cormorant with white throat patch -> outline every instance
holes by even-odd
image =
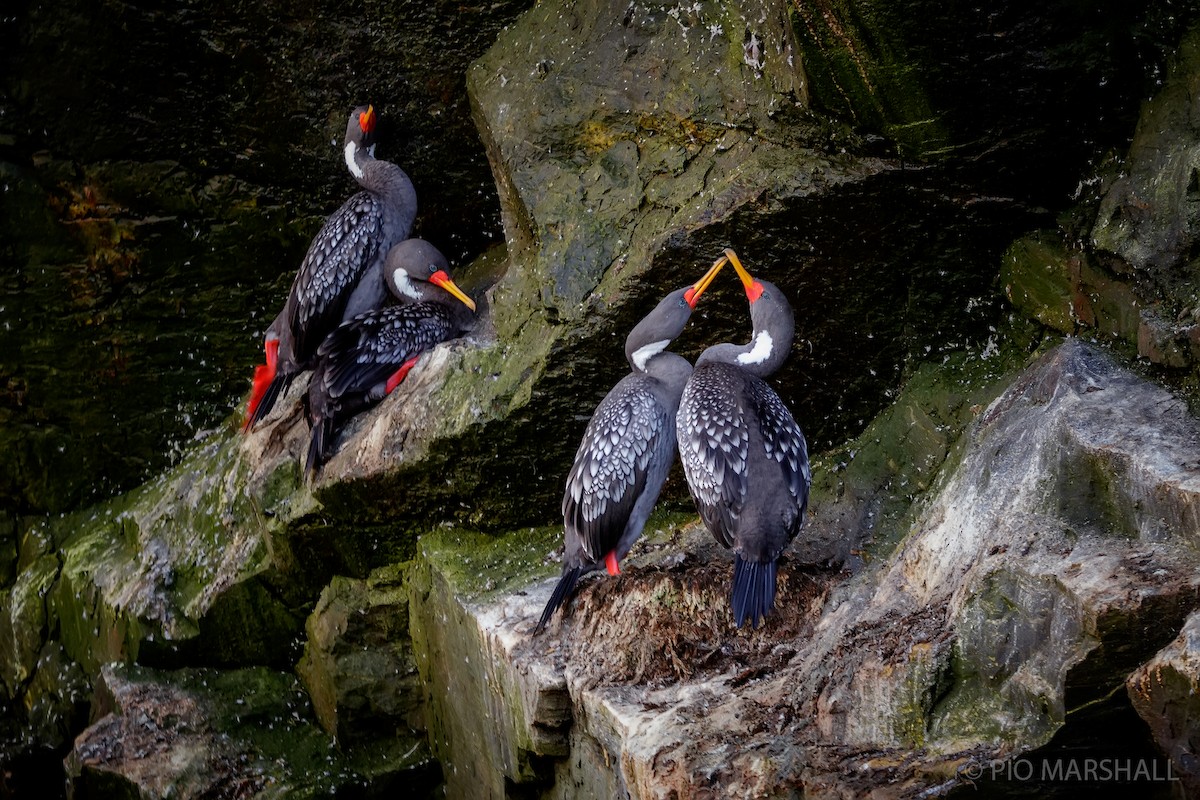
[[[354,178],[363,188],[329,217],[314,238],[294,280],[282,311],[269,327],[265,339],[266,364],[256,368],[243,429],[248,430],[269,414],[278,398],[299,372],[312,367],[320,344],[341,322],[382,305],[388,298],[382,266],[389,249],[409,236],[417,211],[417,196],[409,177],[399,166],[374,158],[377,118],[373,105],[356,107],[349,117],[344,146],[345,163]]]
[[[409,239],[390,249],[385,266],[389,288],[401,303],[366,312],[344,323],[330,334],[317,351],[317,364],[308,389],[307,408],[312,430],[305,470],[310,479],[332,454],[338,433],[348,419],[382,400],[402,382],[423,353],[442,342],[462,336],[474,326],[475,302],[460,290],[447,273],[448,265],[444,255],[433,245],[421,239]]]
[[[728,259],[722,257],[694,285],[671,292],[632,329],[625,342],[625,354],[633,371],[615,385],[597,407],[585,431],[568,476],[562,504],[565,540],[562,574],[536,626],[535,635],[545,627],[556,609],[571,596],[582,573],[606,567],[611,575],[619,574],[619,563],[640,536],[676,455],[675,418],[680,396],[692,369],[687,359],[665,350],[682,332],[699,299]]]
[[[677,420],[678,450],[692,496],[708,529],[721,544],[735,551],[731,604],[736,623],[740,628],[748,619],[754,628],[774,608],[777,560],[799,530],[805,518],[811,478],[805,437],[785,404],[763,378],[777,371],[789,354],[794,333],[794,315],[788,302],[776,285],[751,277],[732,250],[724,250],[740,278],[750,304],[753,335],[748,345],[721,343],[703,351],[682,394]]]

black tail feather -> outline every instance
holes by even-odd
[[[313,424],[305,468],[305,473],[310,481],[315,477],[317,471],[328,459],[331,454],[329,450],[333,447],[336,432],[333,419],[327,418],[320,418]]]
[[[777,573],[775,560],[761,562],[744,560],[741,555],[737,553],[735,561],[731,600],[732,609],[737,626],[741,628],[746,620],[751,619],[752,627],[757,628],[760,622],[774,607]]]
[[[247,428],[252,428],[268,415],[280,396],[287,391],[297,373],[278,373],[268,386],[248,423]]]
[[[571,597],[582,571],[581,567],[575,567],[564,571],[549,600],[546,605],[539,621],[533,630],[534,636],[543,630],[553,614],[565,601]]]

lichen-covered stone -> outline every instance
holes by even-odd
[[[1096,324],[1094,314],[1089,320],[1075,302],[1082,294],[1078,274],[1081,257],[1067,252],[1056,235],[1039,236],[1035,234],[1019,240],[1008,249],[1002,261],[1000,277],[1006,296],[1021,311],[1045,325],[1064,334],[1073,334],[1078,324]],[[1128,331],[1126,335],[1133,335],[1135,331]]]
[[[777,113],[792,121],[807,102],[803,72],[785,4],[757,0],[743,4],[701,4],[672,10],[598,0],[564,8],[536,6],[506,31],[467,76],[477,120],[495,170],[505,176],[498,182],[510,248],[519,262],[532,247],[546,300],[565,321],[579,319],[585,300],[615,262],[625,266],[622,282],[643,271],[666,238],[725,215],[756,193],[769,160],[776,171],[771,191],[785,197],[797,183],[837,182],[879,169],[866,162],[832,159],[811,150],[788,154],[779,147],[789,138],[789,127],[772,120]]]
[[[248,466],[238,455],[237,434],[231,430],[198,445],[176,469],[135,492],[104,505],[30,526],[21,538],[17,580],[0,595],[0,671],[5,697],[23,705],[23,717],[54,742],[72,734],[58,728],[76,723],[73,707],[87,700],[89,679],[107,662],[136,660],[164,666],[186,663],[214,665],[291,664],[294,639],[303,626],[302,607],[339,564],[328,560],[322,572],[297,563],[292,549],[271,547],[269,525],[242,483]]]
[[[434,753],[441,764],[450,796],[504,797],[506,782],[534,786],[547,780],[547,755],[566,755],[566,723],[571,719],[564,685],[542,666],[508,658],[514,634],[499,622],[506,617],[504,596],[516,586],[525,585],[532,575],[547,573],[557,530],[528,530],[489,541],[465,531],[442,531],[424,537],[410,578],[411,636],[426,696],[427,721]],[[490,613],[491,622],[478,619],[476,610]]]
[[[804,563],[846,564],[856,570],[864,565],[888,559],[909,530],[926,497],[936,488],[939,477],[952,469],[963,448],[962,433],[996,394],[1004,377],[1019,367],[1022,355],[1011,343],[999,348],[996,341],[1017,339],[1017,328],[1011,327],[993,337],[977,353],[955,355],[939,365],[923,364],[908,378],[896,400],[869,424],[860,436],[826,453],[812,454],[813,476],[810,530],[794,542],[792,549]]]
[[[257,507],[242,485],[247,465],[236,457],[238,442],[229,436],[215,436],[192,452],[176,470],[109,505],[63,519],[59,524],[70,533],[59,548],[64,571],[52,594],[55,615],[61,622],[60,635],[69,654],[92,671],[107,661],[137,658],[147,644],[152,658],[172,660],[171,653],[183,647],[211,663],[276,663],[280,656],[279,649],[303,623],[287,606],[287,596],[268,587],[266,572],[288,568],[273,557]]]
[[[1200,326],[1188,318],[1168,319],[1164,314],[1166,304],[1147,299],[1155,296],[1144,283],[1131,282],[1127,276],[1117,276],[1098,264],[1097,256],[1086,251],[1066,249],[1058,233],[1041,231],[1016,240],[1004,255],[1001,268],[1001,280],[1006,296],[1021,311],[1046,326],[1065,334],[1080,333],[1093,329],[1107,336],[1114,344],[1136,349],[1137,354],[1155,364],[1171,368],[1182,368],[1200,362]]]
[[[53,554],[46,554],[21,572],[16,582],[0,596],[0,674],[5,696],[11,700],[34,702],[30,682],[45,664],[42,657],[51,621],[47,605],[47,596],[59,574],[60,563]],[[44,718],[39,725],[31,725],[35,730],[44,731]],[[43,693],[46,684],[54,681],[43,679]],[[51,675],[58,675],[58,669],[51,669]]]
[[[957,639],[949,666],[954,679],[927,720],[929,732],[946,741],[991,741],[1018,748],[1040,745],[1061,724],[1066,696],[1079,704],[1103,695],[1130,664],[1130,651],[1156,646],[1128,632],[1133,620],[1150,615],[1169,630],[1196,598],[1189,545],[1200,484],[1192,466],[1196,424],[1179,401],[1125,373],[1087,347],[1070,341],[1035,365],[980,416],[976,442],[888,568],[875,599],[887,607],[940,609],[948,615],[943,624]],[[1092,459],[1097,473],[1060,481],[1064,466]],[[851,703],[849,717],[873,731],[878,717]],[[830,624],[857,616],[851,605],[830,618]],[[994,697],[997,714],[980,713]]]

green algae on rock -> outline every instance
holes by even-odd
[[[1017,326],[1010,326],[977,353],[958,352],[947,356],[941,364],[922,363],[904,382],[892,404],[879,414],[858,437],[835,449],[814,456],[809,534],[798,538],[793,548],[802,560],[809,563],[847,563],[855,567],[887,561],[915,523],[924,503],[946,475],[952,474],[962,453],[965,431],[1028,357],[1018,344]]]
[[[361,742],[406,729],[416,745],[427,748],[423,720],[423,695],[408,633],[408,591],[406,580],[409,564],[398,564],[375,570],[364,580],[336,576],[324,590],[306,624],[307,640],[297,672],[313,703],[315,713],[323,728],[340,742]]]

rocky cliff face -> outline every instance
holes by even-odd
[[[793,562],[781,577],[780,613],[758,632],[734,629],[727,601],[731,561],[695,523],[654,536],[618,581],[600,577],[587,584],[566,620],[543,636],[529,635],[554,582],[541,580],[521,592],[479,593],[478,579],[446,568],[445,544],[427,544],[432,586],[414,594],[414,619],[436,642],[422,642],[436,726],[449,734],[439,749],[450,796],[469,797],[480,783],[501,797],[504,782],[544,786],[547,796],[698,796],[713,786],[723,795],[914,797],[964,784],[1012,756],[1045,745],[1073,712],[1121,688],[1128,674],[1165,644],[1200,600],[1195,523],[1200,495],[1200,426],[1178,399],[1122,369],[1096,348],[1070,340],[1053,347],[1013,379],[979,382],[968,397],[977,410],[924,502],[912,509],[901,541],[872,543],[867,566],[856,574]],[[809,536],[837,521],[824,504],[829,486],[815,497]],[[856,446],[910,459],[920,449],[863,438]],[[493,699],[466,709],[460,699],[479,690]],[[920,407],[917,397],[901,397],[902,406]]]
[[[922,31],[900,4],[701,3],[681,7],[593,1],[473,17],[442,10],[374,9],[366,25],[335,23],[349,43],[415,41],[409,79],[433,60],[430,30],[460,26],[446,41],[492,43],[462,74],[462,94],[418,103],[450,116],[488,158],[506,238],[463,269],[464,285],[483,299],[476,331],[427,354],[398,391],[346,428],[338,453],[310,487],[297,470],[307,433],[297,385],[264,427],[241,437],[232,418],[199,438],[161,478],[97,507],[49,519],[10,517],[18,534],[1,560],[11,579],[0,599],[0,666],[10,753],[60,752],[92,718],[67,763],[76,791],[161,795],[381,792],[400,780],[455,796],[861,795],[908,796],[950,791],[1014,756],[1049,745],[1129,680],[1134,704],[1182,770],[1181,736],[1167,731],[1174,684],[1128,677],[1152,657],[1188,668],[1169,643],[1196,605],[1196,421],[1156,380],[1189,389],[1188,335],[1188,187],[1177,175],[1190,133],[1165,134],[1159,120],[1187,126],[1192,34],[1161,73],[1153,70],[1189,18],[1153,7],[1062,28],[1059,7],[936,14]],[[728,558],[695,524],[678,478],[669,483],[654,531],[620,580],[590,580],[567,617],[539,639],[528,634],[556,570],[561,482],[591,408],[626,368],[618,346],[628,329],[665,290],[693,281],[725,245],[789,293],[799,313],[795,354],[773,382],[797,414],[816,453],[812,517],[781,575],[780,613],[758,632],[731,630],[727,606]],[[733,280],[708,295],[678,350],[747,334],[745,303]],[[301,15],[281,24],[277,40],[322,79],[302,90],[272,83],[263,96],[318,95],[330,68]],[[1146,106],[1123,178],[1090,172],[1089,157],[1132,131],[1142,71],[1165,82]],[[214,53],[251,53],[237,6],[211,29]],[[1127,70],[1112,86],[1056,106],[1062,76],[1081,86],[1112,66]],[[296,738],[257,739],[239,716],[243,704]],[[124,757],[120,742],[157,754],[154,771]],[[1134,227],[1145,185],[1169,187]],[[250,60],[268,75],[287,75],[282,56]],[[421,182],[417,190],[448,203],[460,195]],[[188,711],[175,719],[153,711],[166,704]],[[1075,116],[1095,100],[1106,115]],[[384,96],[411,96],[385,81]]]

